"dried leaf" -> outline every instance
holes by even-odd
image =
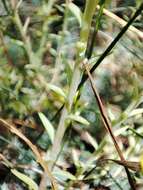
[[[101,159],[103,160],[99,160],[98,163],[101,164],[105,163],[109,161],[112,161],[118,164],[126,167],[132,170],[137,172],[141,171],[141,166],[139,162],[125,161],[116,160],[112,159]]]
[[[37,159],[37,160],[41,166],[44,170],[47,175],[51,181],[52,186],[53,188],[51,189],[56,190],[58,189],[57,186],[57,185],[53,176],[49,170],[47,165],[41,156],[36,146],[32,144],[32,142],[25,136],[16,128],[4,120],[5,119],[0,118],[0,124],[1,124],[11,131],[12,133],[16,135],[26,143],[31,149],[35,155]]]

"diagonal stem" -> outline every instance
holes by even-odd
[[[97,61],[90,70],[90,73],[93,73],[98,66],[99,66],[106,56],[110,53],[113,48],[125,33],[131,25],[136,18],[140,15],[143,9],[143,3],[141,3],[141,4],[137,10],[136,11],[134,15],[129,21],[123,28],[111,43],[104,52],[99,58]],[[88,75],[86,74],[85,73],[82,77],[81,81],[78,87],[78,89],[80,89],[88,78]]]
[[[85,52],[89,36],[90,32],[91,24],[92,20],[96,7],[98,3],[98,0],[93,0],[95,1],[89,0],[87,0],[83,16],[82,22],[82,26],[80,32],[80,39],[77,45],[77,55],[73,71],[72,79],[71,82],[67,98],[67,102],[64,104],[63,108],[55,136],[54,142],[51,149],[50,159],[53,161],[55,161],[51,163],[51,169],[53,169],[54,165],[56,159],[59,153],[61,148],[61,144],[66,130],[67,128],[66,120],[68,115],[71,111],[72,107],[74,103],[74,98],[76,94],[80,80],[81,80],[82,72],[80,67],[80,63],[81,63],[84,57]]]
[[[133,16],[129,21],[123,28],[111,43],[99,58],[90,70],[91,75],[102,62],[105,58],[111,51],[117,43],[126,32],[132,24],[136,18],[140,15],[143,9],[143,3],[141,3],[141,4]],[[76,90],[80,90],[81,88],[84,84],[88,78],[88,75],[84,73],[78,86],[78,89]],[[63,109],[64,105],[64,103],[56,113],[53,118],[55,118],[56,115]],[[80,93],[79,92],[79,98],[78,96],[77,101],[80,97]]]
[[[126,162],[126,161],[119,146],[112,130],[112,127],[105,110],[103,104],[97,91],[95,86],[94,81],[91,74],[87,64],[88,60],[86,59],[84,63],[84,66],[87,73],[88,77],[90,81],[91,86],[95,97],[101,114],[102,120],[104,124],[104,126],[107,131],[110,135],[111,137],[117,152],[121,160],[121,161]],[[130,173],[127,167],[125,166],[124,166],[128,179],[130,185],[132,190],[135,190],[136,189]]]

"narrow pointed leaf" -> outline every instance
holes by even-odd
[[[66,98],[66,94],[64,92],[61,88],[55,85],[51,84],[47,84],[47,88],[48,88],[60,96],[62,96],[62,97]]]
[[[71,113],[68,117],[68,119],[78,122],[84,125],[88,125],[87,126],[90,124],[86,119],[81,116],[72,114]]]
[[[82,20],[82,14],[78,6],[77,6],[73,3],[69,3],[68,6],[69,9],[73,14],[76,18],[81,28]]]
[[[55,134],[55,132],[54,128],[51,123],[48,119],[43,113],[39,112],[38,114],[42,123],[46,130],[52,143],[53,143]]]
[[[58,170],[57,172],[54,172],[54,176],[56,176],[61,179],[65,180],[69,179],[72,180],[76,180],[76,177],[70,173],[66,171],[62,170]]]
[[[29,190],[38,190],[38,186],[31,178],[24,174],[20,172],[15,169],[11,169],[11,172],[18,178],[26,184],[28,185]]]

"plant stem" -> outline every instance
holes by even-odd
[[[40,65],[41,63],[41,59],[39,59],[39,57],[32,49],[32,45],[29,37],[26,33],[28,32],[24,30],[24,27],[21,21],[20,17],[18,13],[18,9],[16,9],[18,8],[14,9],[14,15],[13,20],[19,31],[23,42],[24,44],[24,48],[27,54],[29,61],[30,64],[34,66],[35,64]],[[36,153],[34,152],[38,157],[39,155],[39,161],[44,170],[45,170],[43,174],[46,179],[47,179],[47,175],[51,181],[51,186],[53,190],[57,190],[58,188],[56,182],[54,178],[49,170],[48,166],[45,163],[43,159],[44,158],[41,158],[39,153],[37,151]],[[42,185],[42,190],[45,190],[46,189],[45,184],[44,182],[44,184],[41,185],[40,183],[39,188],[40,190]],[[51,0],[50,2],[52,2]]]
[[[42,57],[43,54],[45,50],[45,45],[47,41],[48,27],[49,20],[48,18],[52,10],[52,8],[54,4],[56,1],[57,0],[49,0],[48,3],[49,4],[43,4],[43,6],[46,6],[46,17],[42,27],[42,36],[40,42],[40,46],[37,52],[40,57]]]
[[[102,62],[105,58],[111,51],[115,46],[117,43],[126,32],[134,21],[141,13],[143,9],[143,3],[141,3],[141,4],[133,16],[129,21],[118,34],[108,47],[106,49],[96,62],[90,70],[91,75]],[[78,89],[79,91],[88,78],[88,75],[84,73],[78,86]],[[56,115],[63,109],[64,105],[64,103],[57,112],[53,118],[55,118]],[[77,101],[80,97],[80,93],[77,99]]]
[[[143,9],[143,3],[141,3],[141,4],[133,16],[129,21],[123,28],[111,43],[104,52],[99,58],[90,70],[90,73],[93,73],[98,66],[99,66],[106,56],[110,53],[113,48],[125,33],[131,25],[136,18],[140,15]],[[85,73],[82,77],[82,79],[78,87],[78,89],[80,89],[84,83],[88,78],[88,77]]]
[[[90,30],[90,27],[93,15],[96,7],[98,3],[98,0],[94,0],[94,3],[93,0],[87,0],[85,9],[83,17],[82,27],[80,35],[81,41],[87,44]]]
[[[95,97],[101,114],[102,120],[104,124],[105,128],[110,135],[111,137],[117,152],[121,160],[122,161],[126,163],[126,161],[118,144],[117,141],[116,136],[115,138],[114,134],[112,130],[112,127],[109,120],[103,105],[99,95],[94,84],[94,81],[90,72],[87,65],[88,60],[85,60],[85,65],[84,63],[85,69],[87,72],[88,77],[90,81],[91,86]],[[130,186],[132,190],[136,190],[134,182],[128,169],[127,166],[124,166],[128,179]]]
[[[69,91],[69,94],[67,98],[68,106],[68,110],[66,106],[66,104],[64,107],[62,111],[60,120],[56,133],[54,143],[52,147],[51,154],[51,155],[50,159],[54,161],[55,161],[59,152],[61,147],[61,143],[66,129],[66,125],[65,122],[67,117],[69,113],[69,109],[70,111],[73,103],[73,99],[76,93],[77,89],[80,79],[81,76],[80,75],[81,72],[78,66],[75,65],[74,71],[71,84]]]
[[[67,25],[68,9],[68,0],[66,0],[66,5],[64,13],[64,18],[61,34],[61,38],[58,43],[57,53],[55,63],[55,68],[52,79],[51,78],[51,83],[53,83],[57,82],[57,80],[61,70],[62,60],[62,54],[65,41],[64,40],[67,29]]]
[[[31,56],[32,52],[32,49],[30,41],[28,37],[24,32],[22,23],[18,13],[18,10],[15,10],[14,15],[14,21],[16,25],[17,26],[22,38],[22,39],[24,43],[24,47],[29,58],[29,61],[32,62]]]
[[[14,22],[16,25],[20,33],[23,43],[24,48],[26,52],[28,59],[29,62],[32,67],[35,68],[41,64],[41,60],[37,54],[32,50],[32,46],[30,38],[27,34],[27,29],[25,32],[24,27],[21,21],[20,17],[18,13],[18,9],[15,9],[14,12],[14,19],[13,17]],[[36,63],[36,67],[35,65]]]
[[[61,114],[61,116],[58,127],[56,133],[54,143],[52,147],[51,152],[50,158],[53,162],[51,165],[52,169],[54,165],[53,164],[57,157],[60,151],[63,137],[66,130],[66,119],[71,110],[73,103],[74,97],[76,94],[76,93],[81,77],[80,63],[82,62],[85,52],[89,35],[92,18],[96,7],[98,2],[98,0],[94,1],[94,2],[91,0],[87,0],[85,10],[83,16],[82,26],[80,34],[80,42],[77,48],[77,57],[73,71],[73,74],[71,83],[67,99],[67,104],[65,104]],[[68,107],[67,105],[68,103]]]

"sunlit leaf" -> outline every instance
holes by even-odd
[[[63,180],[67,180],[68,179],[72,180],[76,180],[76,177],[70,173],[66,171],[62,170],[57,170],[59,171],[54,172],[54,175]]]
[[[57,94],[65,98],[66,98],[66,96],[63,90],[59,87],[55,85],[51,84],[47,84],[47,87],[51,90],[55,92]]]
[[[136,115],[141,114],[143,113],[143,108],[137,108],[139,109],[135,109],[132,111],[131,112],[129,115],[131,117]]]
[[[38,190],[38,186],[31,178],[24,174],[20,172],[15,169],[11,169],[11,172],[18,178],[26,184],[28,185],[29,190]]]
[[[118,136],[124,133],[129,127],[128,125],[121,127],[114,132],[115,136]]]
[[[84,125],[88,125],[87,126],[90,124],[86,119],[81,116],[72,114],[71,113],[68,117],[68,119],[78,122]]]
[[[141,4],[142,0],[136,0],[137,7],[138,6]]]
[[[95,150],[98,148],[98,145],[95,139],[87,132],[84,133],[86,134],[84,134],[87,141],[88,142],[93,146]]]
[[[82,14],[79,8],[79,7],[72,3],[69,3],[68,6],[69,9],[73,14],[76,18],[80,26],[81,26],[82,22]]]
[[[9,190],[8,185],[9,184],[3,183],[0,188],[0,190]]]
[[[48,119],[44,114],[40,112],[41,113],[38,113],[43,125],[45,128],[47,132],[52,143],[53,143],[54,139],[55,132],[54,128],[51,123]]]
[[[76,166],[78,167],[82,165],[81,164],[79,160],[79,155],[77,150],[73,149],[72,150],[72,158],[75,165]]]

